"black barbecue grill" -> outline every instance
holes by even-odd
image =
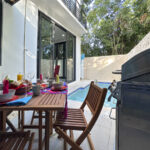
[[[116,107],[116,150],[150,150],[150,49],[148,49],[135,56],[128,61],[124,64],[122,66],[122,76],[121,81],[117,83],[117,88],[113,91],[112,95],[116,98],[118,99]]]

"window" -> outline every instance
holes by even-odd
[[[2,0],[0,0],[0,66],[1,64],[1,56],[2,58],[1,54],[3,53],[1,53],[2,49],[1,51],[2,47],[2,14],[3,16],[2,11]]]

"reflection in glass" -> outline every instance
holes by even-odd
[[[59,65],[60,67],[59,75],[62,80],[66,80],[66,30],[65,30],[59,26],[55,25],[55,30],[54,41],[55,43],[54,56],[55,65]]]
[[[41,34],[41,72],[43,75],[44,80],[46,78],[50,78],[48,77],[52,78],[53,76],[53,50],[54,46],[53,41],[53,23],[46,19],[47,18],[42,17],[41,20],[41,32],[40,30]]]

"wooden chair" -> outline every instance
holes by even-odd
[[[94,146],[91,140],[90,134],[89,134],[95,123],[102,109],[107,91],[108,90],[104,88],[102,89],[95,85],[94,86],[94,82],[91,82],[89,91],[85,100],[81,106],[80,109],[73,109],[69,108],[67,113],[67,117],[65,120],[63,113],[59,112],[56,117],[56,121],[54,125],[55,131],[60,135],[58,136],[64,138],[64,149],[66,149],[66,141],[72,148],[70,149],[75,150],[81,150],[80,144],[81,144],[87,136],[88,140],[91,150],[94,150]],[[84,107],[87,105],[90,110],[92,113],[92,117],[89,123],[87,123],[87,122],[84,115]],[[74,141],[73,130],[79,130],[83,131],[76,141]],[[71,131],[70,132],[70,136],[67,135],[67,130]]]
[[[26,131],[28,132],[0,132],[0,150],[24,150],[25,147],[28,143],[28,150],[31,150],[32,149],[32,145],[34,136],[34,133],[30,134],[30,131]]]

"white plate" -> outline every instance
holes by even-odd
[[[7,94],[3,94],[3,91],[1,89],[0,94],[0,102],[4,102],[9,100],[12,99],[13,95],[14,96],[16,90],[12,89],[9,89],[9,93]]]

